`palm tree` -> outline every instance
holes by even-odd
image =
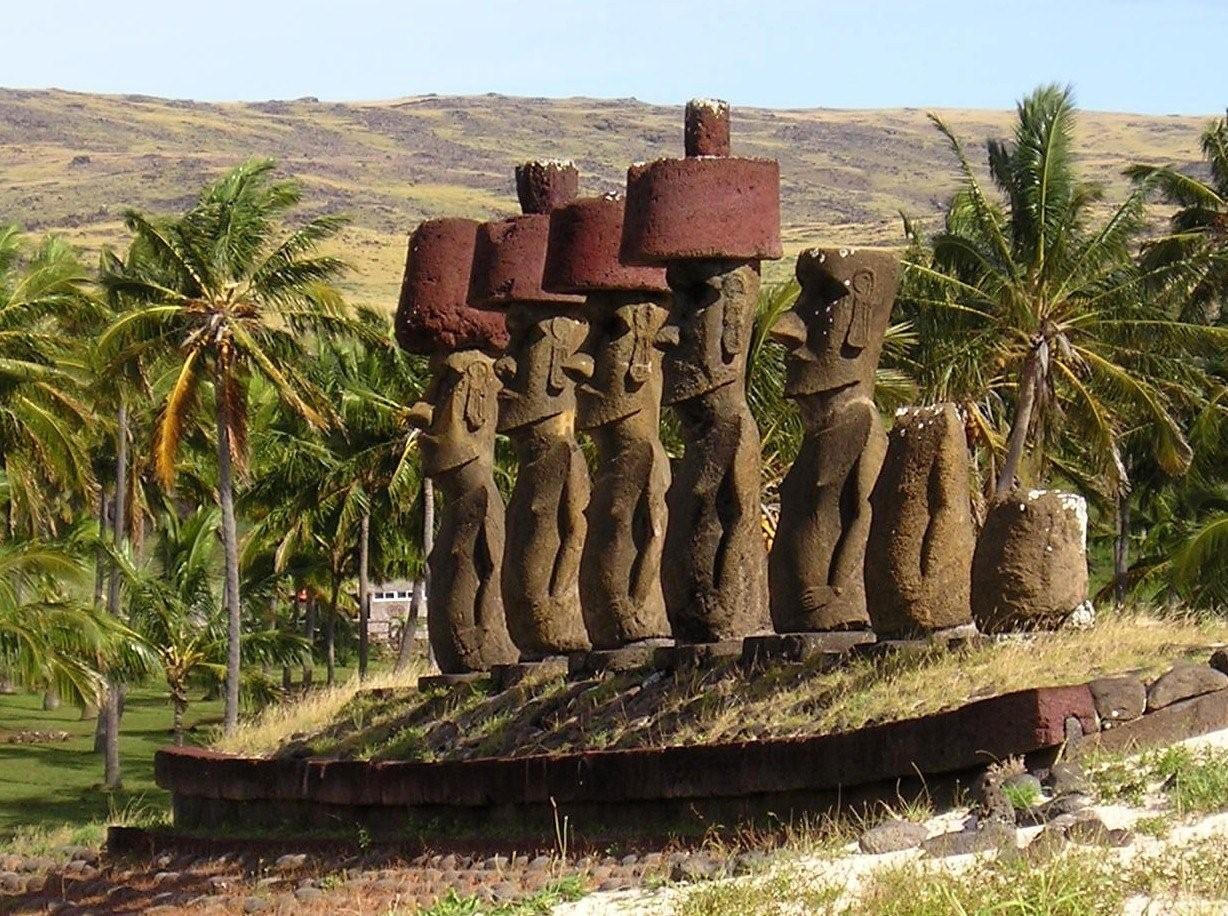
[[[1171,310],[1206,265],[1189,259],[1169,265],[1142,267],[1132,257],[1143,226],[1145,186],[1137,189],[1102,222],[1094,220],[1092,207],[1102,199],[1101,188],[1079,178],[1072,150],[1075,111],[1070,89],[1051,85],[1037,89],[1019,104],[1014,140],[988,142],[989,171],[1000,197],[994,199],[983,189],[957,138],[937,115],[930,118],[951,144],[963,182],[949,206],[943,229],[926,242],[906,220],[912,246],[907,262],[900,310],[914,328],[920,344],[909,360],[926,399],[955,401],[965,406],[973,435],[999,462],[991,491],[995,499],[1005,498],[1016,486],[1030,439],[1038,475],[1044,461],[1058,457],[1057,441],[1078,442],[1078,460],[1115,493],[1127,493],[1131,482],[1119,448],[1124,429],[1147,425],[1156,459],[1169,473],[1180,473],[1190,461],[1190,447],[1173,415],[1176,407],[1193,403],[1209,384],[1202,357],[1228,344],[1226,332],[1182,323]]]
[[[347,325],[339,293],[328,283],[344,269],[339,259],[319,254],[319,246],[337,233],[345,222],[341,217],[318,217],[288,229],[283,219],[302,199],[297,182],[273,180],[274,162],[255,159],[236,168],[206,189],[191,210],[175,220],[156,220],[132,210],[125,213],[125,224],[153,255],[155,270],[140,264],[102,272],[104,289],[143,303],[117,317],[99,343],[101,350],[142,340],[159,340],[174,348],[180,362],[178,376],[163,405],[155,445],[155,470],[164,487],[172,486],[184,429],[201,404],[201,390],[209,391],[213,405],[218,493],[225,553],[225,603],[229,625],[224,727],[230,733],[237,727],[239,709],[241,608],[238,535],[234,499],[234,477],[244,472],[247,453],[247,388],[253,375],[264,376],[289,408],[318,427],[328,423],[320,398],[296,366],[303,352],[299,333],[336,331]]]
[[[32,248],[14,226],[0,226],[0,474],[7,517],[5,527],[8,536],[53,534],[72,518],[71,496],[89,498],[95,488],[89,452],[90,410],[83,394],[83,374],[78,356],[70,347],[71,336],[58,333],[62,323],[98,309],[88,292],[89,277],[69,245],[51,236]]]
[[[1202,133],[1200,144],[1209,172],[1208,182],[1184,173],[1171,166],[1134,165],[1126,173],[1139,184],[1154,187],[1167,203],[1177,208],[1170,220],[1170,233],[1145,246],[1143,261],[1154,269],[1187,259],[1193,251],[1211,255],[1209,269],[1194,285],[1188,298],[1186,318],[1192,321],[1213,322],[1223,317],[1223,304],[1228,298],[1228,117],[1213,120]]]
[[[162,516],[160,547],[142,569],[128,569],[131,623],[156,652],[172,703],[175,744],[184,743],[184,724],[190,701],[189,687],[198,682],[215,683],[226,677],[228,626],[216,587],[218,579],[220,511],[215,508],[199,508],[182,519],[172,513]],[[282,662],[298,657],[304,647],[301,639],[260,624],[250,613],[241,637],[241,657],[247,665]]]

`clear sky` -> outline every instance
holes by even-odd
[[[1085,108],[1156,113],[1217,114],[1228,105],[1228,0],[841,0],[730,2],[726,0],[534,0],[429,0],[5,0],[0,15],[0,86],[138,93],[205,100],[290,98],[310,95],[329,100],[379,99],[427,93],[626,97],[673,104],[695,95],[723,97],[736,104],[782,107],[1007,107],[1039,82],[1071,82]]]

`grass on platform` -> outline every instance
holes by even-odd
[[[499,695],[481,687],[445,695],[419,695],[410,689],[393,697],[356,696],[351,690],[311,700],[307,708],[279,710],[274,718],[220,747],[249,754],[273,752],[293,732],[313,753],[359,759],[462,759],[480,756],[564,751],[581,748],[662,746],[830,733],[934,713],[977,699],[1026,688],[1078,684],[1102,675],[1134,670],[1157,675],[1180,658],[1206,659],[1212,645],[1228,640],[1228,624],[1222,621],[1136,612],[1104,615],[1093,628],[1021,636],[969,649],[856,658],[831,671],[815,665],[774,667],[748,678],[734,664],[673,678],[631,673],[599,680],[569,683],[560,678],[524,684]]]

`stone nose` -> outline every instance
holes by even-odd
[[[795,350],[805,345],[808,335],[805,323],[795,311],[789,310],[780,315],[769,330],[770,337],[790,351]]]
[[[410,427],[424,429],[429,427],[433,419],[434,409],[430,403],[423,401],[418,401],[407,410],[406,421]]]
[[[505,385],[515,380],[517,365],[513,356],[505,355],[496,360],[494,366],[494,370],[497,376]]]

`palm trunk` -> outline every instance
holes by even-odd
[[[336,658],[335,645],[339,595],[341,586],[341,573],[334,573],[330,601],[327,611],[328,616],[326,620],[325,632],[326,642],[326,686],[330,687],[334,686],[336,678]]]
[[[106,570],[105,553],[101,546],[95,551],[95,577],[93,597],[93,603],[96,608],[102,606],[104,592],[106,588]],[[98,512],[99,534],[100,543],[105,539],[108,528],[108,513],[109,501],[106,487],[100,487]]]
[[[297,591],[295,592],[290,605],[290,616],[288,629],[292,633],[297,625],[298,611]],[[290,666],[287,664],[283,664],[282,669],[282,686],[283,692],[289,692],[292,686],[292,675]]]
[[[44,693],[42,703],[43,711],[54,711],[59,709],[61,705],[61,698],[59,692],[53,687],[49,687]]]
[[[366,679],[369,661],[370,637],[369,576],[370,512],[364,511],[361,518],[359,552],[359,589],[358,594],[359,608],[358,659],[360,681]]]
[[[172,689],[173,723],[173,736],[175,746],[182,747],[185,743],[185,729],[184,725],[188,704],[188,697],[186,688],[181,686],[177,689]]]
[[[1014,491],[1032,417],[1036,392],[1047,357],[1048,343],[1041,337],[1033,346],[1025,362],[1019,383],[1016,411],[1008,437],[1006,451],[994,491],[994,502],[1001,502]]]
[[[1114,564],[1114,584],[1113,588],[1115,605],[1119,608],[1124,605],[1127,591],[1127,576],[1129,561],[1128,553],[1130,526],[1130,494],[1128,489],[1123,486],[1117,496],[1115,518]]]
[[[312,686],[314,679],[314,653],[317,624],[317,611],[316,600],[314,592],[309,592],[307,603],[304,613],[304,630],[308,645],[308,655],[302,671],[302,687],[304,691]]]
[[[415,585],[408,618],[403,628],[402,641],[396,666],[398,671],[404,670],[410,663],[419,621],[424,613],[429,589],[429,564],[424,563],[422,574]],[[424,477],[422,482],[421,497],[423,508],[422,549],[423,557],[428,558],[433,548],[434,510],[433,483],[429,477]],[[433,662],[433,653],[428,647],[428,655]]]
[[[219,499],[222,516],[225,568],[225,601],[227,606],[228,644],[223,728],[226,734],[233,734],[238,725],[240,679],[241,675],[240,642],[241,632],[239,573],[239,562],[236,519],[234,510],[229,418],[224,392],[224,380],[219,376],[215,382],[217,390],[217,442]]]
[[[119,737],[122,715],[122,705],[120,701],[120,685],[111,678],[98,722],[102,732],[104,763],[104,784],[107,789],[119,789],[122,780],[119,747]],[[112,507],[113,544],[117,552],[122,551],[126,538],[128,459],[128,415],[126,405],[121,396],[117,417],[115,488]],[[118,569],[113,569],[108,585],[107,602],[108,612],[115,618],[121,617],[120,598],[120,575]]]

